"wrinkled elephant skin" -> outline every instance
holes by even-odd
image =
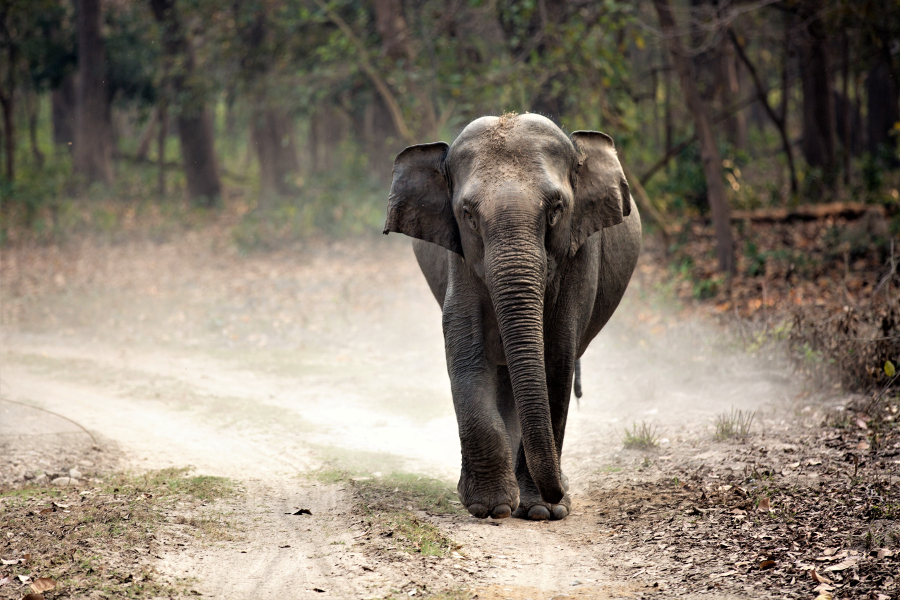
[[[479,118],[468,125],[451,145],[436,143],[408,147],[395,159],[385,232],[400,232],[415,238],[413,252],[442,310],[447,364],[461,441],[462,463],[458,489],[460,500],[475,517],[502,518],[513,515],[536,520],[565,518],[571,505],[560,461],[576,362],[611,316],[625,292],[640,252],[641,224],[611,138],[602,133],[583,131],[567,136],[547,118],[531,114]]]

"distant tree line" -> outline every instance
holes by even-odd
[[[727,227],[729,202],[721,148],[753,156],[781,154],[787,195],[817,199],[852,184],[863,158],[872,169],[896,170],[900,127],[900,13],[894,0],[602,0],[4,0],[0,5],[0,107],[2,111],[2,178],[8,185],[16,181],[19,162],[41,170],[47,149],[39,141],[40,109],[49,104],[55,152],[71,153],[72,173],[84,184],[112,185],[121,161],[156,162],[159,192],[166,193],[166,170],[183,169],[187,197],[198,206],[214,207],[222,200],[222,174],[255,165],[259,207],[294,195],[304,174],[340,169],[339,147],[348,143],[367,157],[371,174],[389,180],[391,157],[404,146],[448,136],[473,117],[511,110],[541,112],[570,129],[587,128],[611,131],[643,186],[697,142],[710,212],[719,225],[721,269],[733,270]],[[169,137],[177,138],[178,156],[165,155]],[[236,157],[237,145],[248,151]]]

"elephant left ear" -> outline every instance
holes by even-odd
[[[575,205],[573,214],[570,256],[574,256],[590,236],[602,229],[620,224],[631,212],[631,205],[629,187],[615,149],[614,143],[611,137],[603,133],[591,131],[579,131],[572,134],[572,139],[578,152],[579,161],[576,173]]]

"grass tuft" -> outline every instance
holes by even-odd
[[[731,412],[719,415],[715,418],[716,430],[714,437],[715,441],[722,441],[730,439],[744,440],[748,437],[753,420],[755,416],[755,411],[746,411],[736,410],[732,408]]]
[[[659,443],[658,432],[656,427],[644,421],[639,424],[634,422],[630,430],[626,428],[623,438],[623,445],[625,449],[644,450],[649,450],[658,447]]]

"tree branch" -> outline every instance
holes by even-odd
[[[760,79],[757,71],[747,55],[742,45],[737,38],[733,28],[729,27],[727,33],[740,58],[750,74],[755,86],[757,97],[768,115],[778,130],[781,138],[784,151],[787,158],[790,171],[792,193],[796,194],[799,190],[791,146],[786,130],[784,118],[778,116],[768,101],[767,92]]]
[[[359,58],[362,69],[370,79],[389,109],[395,126],[398,132],[405,141],[410,144],[416,144],[417,140],[408,127],[404,118],[398,101],[383,79],[368,59],[366,48],[350,27],[341,17],[328,7],[324,0],[313,0],[326,14],[331,21],[338,27],[356,48],[359,54]]]

